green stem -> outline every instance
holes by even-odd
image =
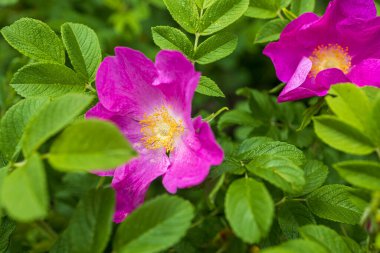
[[[56,232],[51,228],[49,224],[48,224],[44,221],[40,220],[35,222],[36,226],[42,230],[52,241],[56,241],[58,238],[58,236]]]
[[[194,49],[194,53],[196,51],[198,46],[200,34],[198,33],[196,33],[195,36]]]
[[[275,206],[277,206],[281,205],[285,203],[287,199],[286,195],[285,197],[284,197],[279,201],[276,203],[275,202]]]
[[[215,118],[220,115],[223,111],[226,111],[230,109],[228,107],[224,107],[220,109],[215,113],[213,113],[206,118],[204,120],[208,122],[209,123]]]
[[[376,153],[377,153],[379,160],[380,158],[380,148],[378,148],[377,150],[376,148]]]

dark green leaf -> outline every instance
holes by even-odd
[[[304,225],[311,224],[315,224],[316,222],[314,217],[308,208],[304,205],[297,202],[291,201],[289,202],[285,202],[285,204],[281,205],[278,211],[278,221],[281,229],[288,239],[295,239],[299,237],[298,228]]]
[[[94,190],[87,193],[80,201],[73,215],[67,228],[60,237],[50,252],[55,253],[103,253],[111,234],[112,224],[112,220],[114,209],[114,192],[110,189],[106,189],[104,190]]]
[[[3,218],[2,219],[0,215],[0,252],[8,252],[7,250],[9,246],[10,242],[10,238],[12,234],[16,227],[16,223],[9,219],[5,217]]]
[[[298,240],[293,240],[285,242],[278,246],[272,247],[265,249],[262,251],[259,252],[261,253],[313,253],[332,253],[330,252],[329,252],[324,248],[318,244],[312,241],[297,239]]]
[[[300,196],[305,195],[315,190],[321,186],[322,186],[326,179],[328,175],[329,171],[327,167],[322,162],[314,160],[310,160],[312,161],[307,161],[307,162],[304,167],[305,179],[305,184],[303,190],[301,194],[296,194]]]

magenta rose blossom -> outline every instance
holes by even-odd
[[[314,96],[325,96],[333,83],[351,82],[359,86],[367,85],[380,87],[380,17],[376,17],[376,8],[373,0],[332,0],[329,5],[324,15],[320,17],[313,13],[305,13],[290,23],[283,31],[278,42],[270,43],[264,50],[264,54],[271,58],[276,70],[277,77],[286,84],[278,99],[279,102],[302,99]]]
[[[200,116],[191,120],[191,107],[192,99],[200,77],[200,73],[196,72],[192,63],[185,58],[180,52],[170,51],[162,51],[158,54],[154,63],[139,52],[128,48],[119,47],[115,49],[116,56],[106,57],[99,67],[96,78],[96,83],[99,99],[99,103],[86,113],[86,118],[94,117],[114,122],[121,130],[139,154],[138,157],[112,171],[98,172],[100,176],[113,176],[112,186],[116,191],[116,211],[114,217],[114,222],[122,222],[127,215],[143,202],[145,194],[151,182],[159,176],[163,176],[163,184],[169,193],[175,193],[177,189],[199,185],[207,176],[211,166],[220,164],[223,159],[223,151],[217,143],[208,123],[204,122]]]

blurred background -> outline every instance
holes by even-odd
[[[162,25],[178,26],[172,19],[169,13],[165,8],[162,0],[0,0],[0,28],[10,24],[22,17],[30,17],[44,21],[58,33],[61,25],[66,22],[76,22],[84,24],[94,29],[99,38],[104,56],[112,54],[114,46],[125,46],[140,50],[153,60],[159,49],[153,42],[150,27]],[[248,87],[260,89],[269,89],[278,85],[273,67],[269,59],[261,54],[264,45],[257,45],[253,43],[257,31],[267,20],[257,20],[243,16],[237,23],[227,28],[239,36],[239,42],[237,50],[230,56],[218,62],[204,66],[198,65],[197,69],[216,81],[227,97],[226,99],[221,98],[211,99],[197,93],[194,103],[194,109],[196,113],[201,106],[209,111],[214,111],[223,106],[232,107],[238,98],[234,92],[241,87]],[[0,116],[4,113],[7,108],[14,103],[15,96],[8,86],[9,81],[15,71],[22,65],[26,63],[27,59],[23,57],[6,43],[3,37],[0,37]],[[323,12],[328,0],[318,0],[316,9],[318,14]]]

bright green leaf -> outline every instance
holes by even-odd
[[[64,64],[65,60],[65,52],[61,41],[51,28],[46,24],[38,20],[27,18],[21,18],[9,26],[4,27],[1,32],[4,37],[9,44],[21,53],[37,61],[50,61]]]
[[[16,91],[20,95],[24,97],[51,96],[57,96],[66,94],[72,92],[84,92],[85,88],[84,81],[71,69],[63,65],[52,63],[32,63],[18,70],[11,81],[11,85]]]
[[[152,28],[152,32],[154,43],[162,49],[166,49],[182,51],[190,60],[193,56],[193,45],[187,36],[182,32],[178,29],[168,26],[157,26]]]
[[[277,15],[278,7],[276,3],[276,0],[250,0],[249,6],[247,11],[246,11],[245,15],[254,18],[264,19],[268,19],[275,18]]]
[[[95,78],[96,71],[100,63],[102,58],[101,51],[98,38],[95,32],[90,28],[86,26],[81,24],[69,23],[64,23],[61,28],[62,39],[70,59],[73,66],[76,71],[84,76],[88,82],[92,82]]]
[[[318,244],[312,241],[298,239],[296,240],[291,240],[281,244],[278,246],[267,248],[259,252],[262,253],[314,253],[332,253],[330,252],[329,252],[324,248]]]
[[[290,160],[285,158],[279,157],[274,156],[270,154],[265,155],[261,155],[253,159],[246,167],[250,172],[266,180],[286,192],[291,193],[296,193],[302,191],[303,187],[305,183],[304,175],[304,171],[296,165]]]
[[[17,168],[10,174],[5,177],[1,191],[2,204],[9,216],[19,221],[26,222],[46,217],[49,200],[47,188],[45,172],[43,164],[38,155],[34,155],[29,158],[23,166]]]
[[[216,97],[225,97],[225,96],[216,83],[211,79],[205,76],[202,76],[197,87],[196,92],[197,92],[204,95]]]
[[[296,0],[291,2],[291,10],[294,14],[299,15],[300,15],[307,12],[313,12],[315,7],[315,0]]]
[[[300,233],[303,238],[318,243],[332,253],[346,253],[351,252],[343,239],[338,233],[331,229],[327,227],[320,225],[307,225],[299,229]]]
[[[334,148],[347,153],[359,155],[364,155],[372,153],[375,149],[374,145],[368,137],[367,137],[357,129],[338,119],[336,117],[326,115],[313,118],[315,130],[318,137],[323,141]]]
[[[194,58],[195,61],[200,64],[208,64],[214,62],[223,58],[231,54],[236,48],[238,40],[237,36],[233,34],[227,33],[219,33],[209,38],[199,45],[195,53]]]
[[[253,243],[258,242],[268,234],[271,226],[274,213],[274,204],[271,196],[264,185],[250,178],[241,178],[243,179],[236,180],[230,185],[227,191],[225,202],[225,208],[226,216],[235,234],[244,241],[248,243]]]
[[[202,35],[209,35],[217,32],[223,29],[233,23],[243,15],[246,11],[248,7],[249,0],[218,0],[213,3],[204,13],[200,20],[198,32]]]
[[[362,208],[357,205],[354,201],[350,193],[351,188],[343,185],[327,185],[320,188],[308,195],[307,200],[308,205],[313,213],[318,216],[322,218],[338,222],[350,224],[358,224],[363,213]]]
[[[50,252],[53,253],[99,253],[103,252],[107,245],[112,229],[112,221],[114,210],[114,191],[111,189],[105,189],[103,190],[93,190],[85,194],[79,203],[70,221],[69,225],[60,237]]]
[[[65,130],[52,144],[48,158],[51,165],[55,168],[64,171],[75,171],[114,168],[125,163],[135,155],[135,151],[131,147],[123,135],[117,127],[111,123],[98,120],[87,120],[76,122]]]
[[[151,253],[163,251],[177,242],[185,235],[187,229],[190,227],[191,221],[194,215],[192,205],[188,202],[176,196],[169,196],[165,195],[156,198],[145,203],[128,216],[124,222],[118,228],[114,242],[114,248],[117,252],[124,253]]]
[[[38,149],[44,142],[57,133],[76,118],[91,102],[93,98],[90,96],[82,94],[68,94],[57,98],[45,106],[26,126],[23,138],[23,150],[26,155],[30,155],[34,151]]]
[[[15,154],[20,150],[20,143],[22,135],[24,131],[25,127],[33,115],[37,114],[42,107],[48,102],[48,98],[32,98],[30,99],[26,99],[19,102],[9,109],[2,119],[0,125],[0,149],[3,154],[7,160],[11,160]]]
[[[280,19],[275,19],[268,22],[262,26],[256,35],[255,42],[256,43],[265,43],[277,40],[279,39],[281,33],[285,27],[288,23],[287,21]]]
[[[362,131],[364,131],[368,123],[371,107],[368,98],[365,93],[362,89],[353,84],[340,84],[332,86],[329,92],[332,96],[327,96],[325,99],[330,108],[337,116],[340,120]]]
[[[169,11],[174,20],[182,27],[187,31],[191,33],[195,33],[197,31],[197,27],[199,16],[197,6],[194,0],[180,0],[182,1],[174,0],[163,0]]]
[[[367,189],[375,191],[380,191],[380,163],[369,161],[345,161],[338,163],[334,164],[334,168],[337,170],[341,177],[345,179],[348,182],[356,186]]]

